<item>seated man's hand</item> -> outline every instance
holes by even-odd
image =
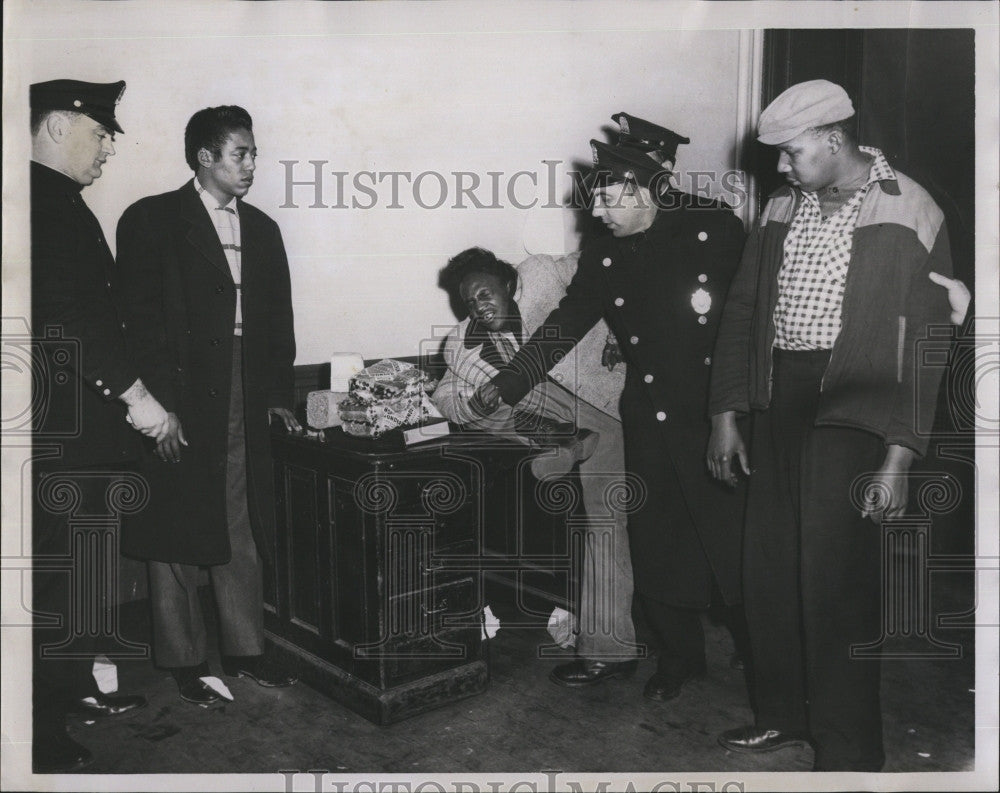
[[[469,401],[469,407],[477,416],[484,417],[491,415],[499,408],[500,402],[500,392],[491,381],[482,385],[475,393]]]

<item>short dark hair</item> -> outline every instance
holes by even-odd
[[[499,259],[490,251],[477,246],[463,251],[449,260],[447,264],[439,273],[439,286],[447,291],[452,298],[461,302],[460,287],[463,280],[471,274],[486,274],[495,276],[500,279],[512,296],[516,288],[518,275],[516,269],[508,262]]]
[[[185,156],[187,163],[192,170],[197,172],[199,165],[197,158],[198,151],[205,147],[216,160],[221,156],[222,147],[232,132],[243,129],[252,132],[252,118],[246,110],[238,106],[217,106],[203,109],[194,114],[189,121],[185,130]]]
[[[65,115],[75,122],[79,116],[84,114],[75,111],[65,110],[57,110],[47,108],[43,109],[32,109],[30,112],[30,132],[32,136],[36,135],[40,130],[42,125],[49,116],[54,113],[61,113]]]
[[[838,130],[845,138],[853,141],[857,141],[857,116],[853,115],[846,118],[814,127],[811,130],[815,136],[822,136]]]

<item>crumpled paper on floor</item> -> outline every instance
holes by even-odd
[[[552,612],[548,620],[547,628],[550,635],[559,646],[565,649],[575,647],[576,637],[576,617],[571,613],[556,606]]]
[[[482,639],[493,638],[501,627],[499,619],[493,613],[489,605],[485,605],[483,612],[483,622],[481,627]]]
[[[217,677],[213,676],[203,676],[198,678],[206,685],[228,701],[233,701],[234,698],[226,684]]]
[[[104,694],[111,694],[117,692],[118,688],[117,666],[109,659],[103,655],[95,656],[92,669],[92,673],[100,692]]]

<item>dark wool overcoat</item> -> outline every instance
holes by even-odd
[[[126,422],[126,408],[117,398],[134,383],[139,371],[128,355],[113,300],[113,259],[98,221],[81,197],[82,185],[62,174],[32,161],[31,166],[31,237],[32,333],[39,341],[34,345],[33,418],[34,443],[39,450],[38,466],[45,468],[118,467],[139,455],[139,435]],[[42,454],[41,446],[51,450]]]
[[[537,372],[543,373],[603,316],[615,335],[629,367],[620,405],[625,439],[626,469],[642,483],[640,495],[627,518],[636,589],[649,598],[679,606],[704,607],[710,603],[713,573],[726,603],[740,602],[740,566],[744,486],[734,492],[711,478],[704,460],[710,428],[707,412],[707,397],[713,345],[728,286],[738,264],[745,237],[741,221],[723,204],[677,192],[668,194],[650,229],[624,238],[602,237],[584,248],[575,276],[564,299],[496,381],[506,403],[518,400],[532,384]]]
[[[123,553],[141,559],[203,565],[225,564],[230,558],[226,516],[226,470],[236,288],[222,245],[192,181],[175,191],[142,199],[128,208],[120,220],[117,233],[118,281],[127,345],[150,391],[180,419],[189,446],[183,448],[180,463],[160,462],[149,443],[141,464],[153,494],[150,506],[123,538]],[[288,264],[278,225],[257,208],[239,200],[242,272],[242,363],[249,511],[258,550],[266,560],[274,556],[274,489],[270,448],[268,407],[292,407],[295,345]]]

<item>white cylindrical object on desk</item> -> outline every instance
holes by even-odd
[[[364,368],[364,359],[360,353],[334,353],[331,357],[331,370],[329,390],[335,392],[348,392],[350,379]]]

